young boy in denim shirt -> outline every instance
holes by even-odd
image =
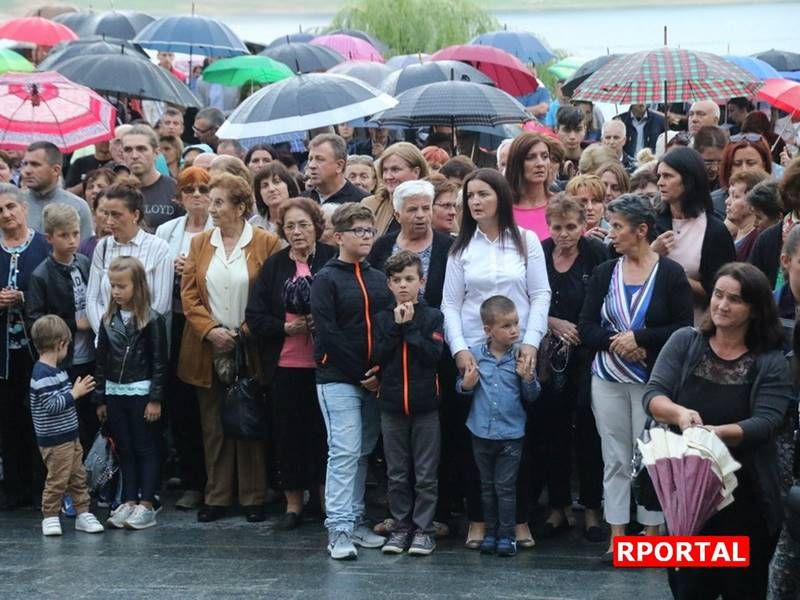
[[[481,303],[480,314],[488,340],[469,349],[476,361],[476,366],[469,366],[457,381],[457,391],[474,396],[466,425],[472,433],[473,454],[480,473],[482,503],[486,525],[486,534],[480,548],[481,553],[496,553],[501,556],[512,556],[516,554],[515,526],[516,498],[516,480],[522,453],[526,419],[526,404],[532,403],[539,394],[540,387],[535,378],[525,379],[525,370],[517,358],[519,331],[519,319],[514,303],[505,296],[494,296]]]

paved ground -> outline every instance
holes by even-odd
[[[147,599],[174,598],[189,599],[267,598],[271,600],[329,598],[344,600],[403,598],[418,600],[446,598],[527,599],[632,599],[639,596],[654,600],[670,598],[663,571],[641,570],[618,570],[600,565],[596,557],[604,546],[583,542],[574,531],[506,560],[463,549],[460,538],[441,541],[432,557],[385,557],[377,550],[362,550],[356,562],[334,562],[324,552],[325,536],[320,523],[307,523],[293,533],[273,530],[274,516],[264,524],[248,524],[237,514],[212,524],[197,524],[194,514],[171,510],[174,497],[168,496],[157,527],[142,532],[110,531],[99,535],[75,534],[71,520],[61,519],[65,534],[62,538],[42,538],[39,515],[30,510],[0,513],[0,596],[3,600],[41,598],[66,599],[92,598]]]

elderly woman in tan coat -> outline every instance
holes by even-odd
[[[224,172],[212,178],[210,185],[210,201],[209,212],[214,224],[214,229],[197,235],[192,241],[189,254],[186,258],[182,277],[181,296],[187,324],[183,333],[178,374],[183,381],[196,386],[200,409],[207,477],[204,505],[198,513],[198,522],[210,522],[222,517],[233,501],[238,477],[238,499],[249,522],[263,521],[266,495],[266,449],[263,441],[234,440],[225,438],[218,408],[224,389],[215,370],[214,355],[234,350],[236,336],[246,332],[245,313],[250,287],[266,259],[281,249],[277,236],[250,225],[247,220],[253,209],[253,189],[241,178]],[[260,361],[251,359],[249,365],[258,365]]]

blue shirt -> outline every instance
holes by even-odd
[[[476,436],[484,439],[501,440],[519,439],[525,436],[526,410],[524,402],[533,402],[538,395],[540,387],[535,378],[530,383],[526,383],[516,374],[516,345],[498,360],[489,349],[487,341],[470,348],[479,368],[479,382],[473,390],[463,390],[463,380],[460,376],[457,381],[457,392],[473,396],[472,406],[466,423],[469,430]]]
[[[535,106],[543,102],[551,102],[551,97],[549,91],[546,86],[540,84],[534,92],[518,97],[518,100],[523,106],[528,107]]]

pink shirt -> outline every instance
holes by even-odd
[[[520,227],[534,232],[541,241],[549,238],[549,228],[546,221],[545,214],[547,206],[533,208],[524,208],[517,206],[513,206],[513,212],[516,224]]]
[[[286,337],[281,352],[278,363],[278,367],[313,369],[315,365],[313,350],[313,341],[310,333]],[[295,279],[301,277],[310,276],[311,272],[307,264],[295,261],[296,267]],[[290,323],[298,318],[298,315],[287,312],[285,316],[286,322]]]

